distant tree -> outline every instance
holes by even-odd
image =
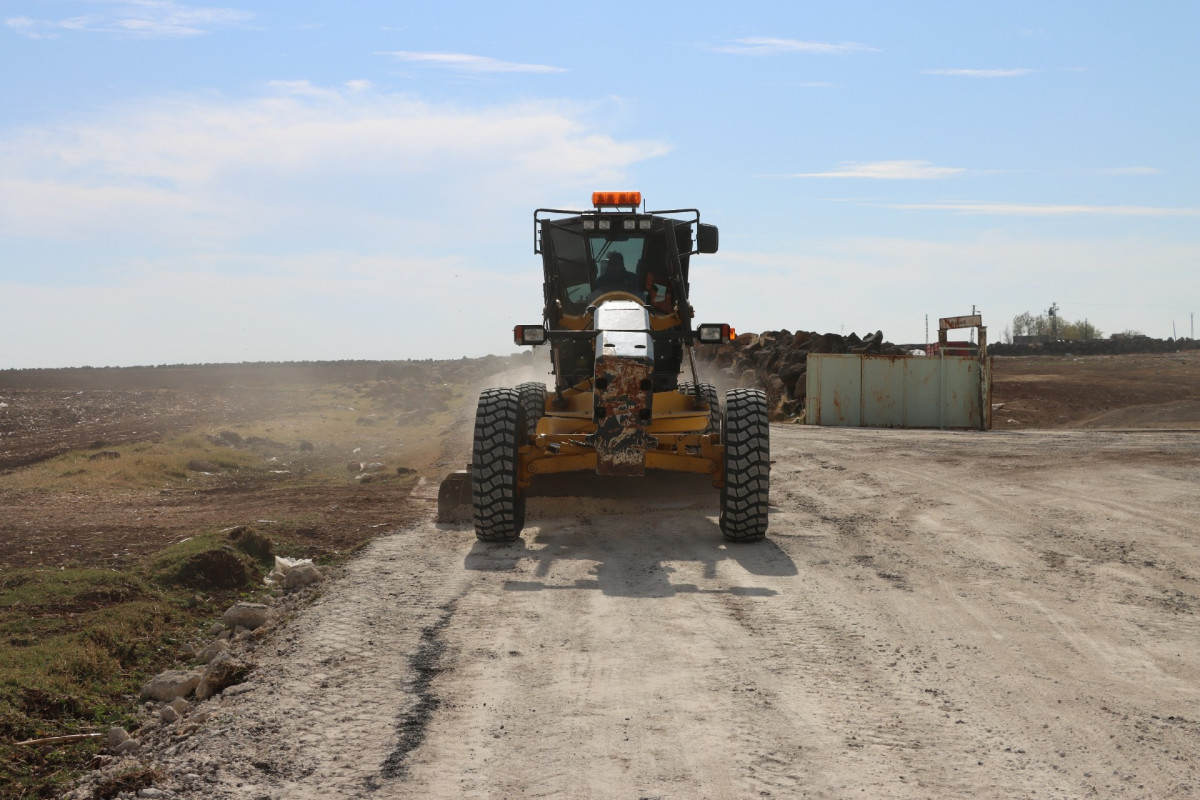
[[[1013,341],[1013,336],[1012,332],[1011,327],[1006,325],[1002,334],[1002,342],[1010,345]]]
[[[1006,340],[1011,341],[1011,337],[1022,336],[1051,336],[1053,329],[1052,320],[1045,314],[1034,315],[1027,311],[1014,316],[1011,326],[1011,334],[1006,327],[1005,334]],[[1059,316],[1058,321],[1058,336],[1060,340],[1084,341],[1103,337],[1102,332],[1086,320],[1071,322]],[[1139,335],[1135,333],[1126,335]]]
[[[1043,314],[1033,315],[1026,311],[1014,317],[1012,323],[1012,336],[1034,336],[1049,335],[1051,331],[1050,320]]]
[[[1102,337],[1102,332],[1086,320],[1073,322],[1064,321],[1059,324],[1060,337],[1065,340],[1074,341],[1085,341]]]
[[[1012,326],[1012,336],[1026,336],[1035,335],[1034,327],[1035,323],[1034,317],[1027,311],[1013,317]]]

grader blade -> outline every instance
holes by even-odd
[[[456,471],[449,474],[440,484],[438,495],[438,507],[437,522],[442,523],[458,522],[467,521],[471,516],[472,491],[471,486],[471,473],[467,471]]]

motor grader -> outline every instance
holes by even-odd
[[[702,324],[693,329],[693,310],[688,300],[691,256],[718,251],[718,227],[701,222],[698,209],[643,211],[640,192],[595,192],[591,210],[536,209],[534,252],[542,256],[545,306],[542,324],[518,325],[513,332],[516,344],[549,347],[555,386],[550,391],[543,382],[484,390],[478,399],[470,469],[449,475],[439,490],[439,519],[451,518],[455,508],[469,504],[477,539],[492,542],[517,540],[524,526],[525,500],[541,479],[571,473],[595,473],[590,484],[657,471],[706,475],[720,492],[720,527],[726,541],[761,541],[768,527],[769,431],[766,399],[761,391],[741,388],[726,392],[723,404],[714,385],[699,381],[693,350],[695,343],[719,343],[734,335],[728,324]]]

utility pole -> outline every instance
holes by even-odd
[[[1058,324],[1057,320],[1059,308],[1056,303],[1052,300],[1052,304],[1047,313],[1050,319],[1051,327],[1051,341],[1054,342],[1058,340]]]

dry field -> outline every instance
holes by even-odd
[[[233,449],[283,466],[185,478],[195,484],[133,492],[29,486],[30,465],[0,476],[0,567],[125,564],[194,528],[270,520],[329,552],[369,543],[325,584],[318,600],[254,653],[260,668],[238,694],[207,701],[213,718],[188,738],[149,734],[141,759],[176,797],[282,798],[381,797],[1193,797],[1200,793],[1200,673],[1196,656],[1200,599],[1200,358],[1195,354],[1074,359],[996,359],[995,432],[879,431],[772,426],[772,529],[762,545],[726,546],[719,538],[712,495],[625,502],[535,500],[522,544],[480,546],[467,526],[433,524],[431,481],[323,482],[321,493],[295,484],[297,471],[326,471],[366,453],[434,480],[462,460],[470,393],[463,393],[413,450],[397,448],[398,420],[362,424],[333,410],[373,397],[365,383],[342,396],[291,393],[293,429],[276,414],[204,418],[198,436],[229,430],[267,440]],[[63,440],[50,412],[40,433],[18,430],[12,412],[1,418],[9,438]],[[0,388],[7,410],[37,404],[31,393]],[[245,408],[272,406],[261,392]]]

